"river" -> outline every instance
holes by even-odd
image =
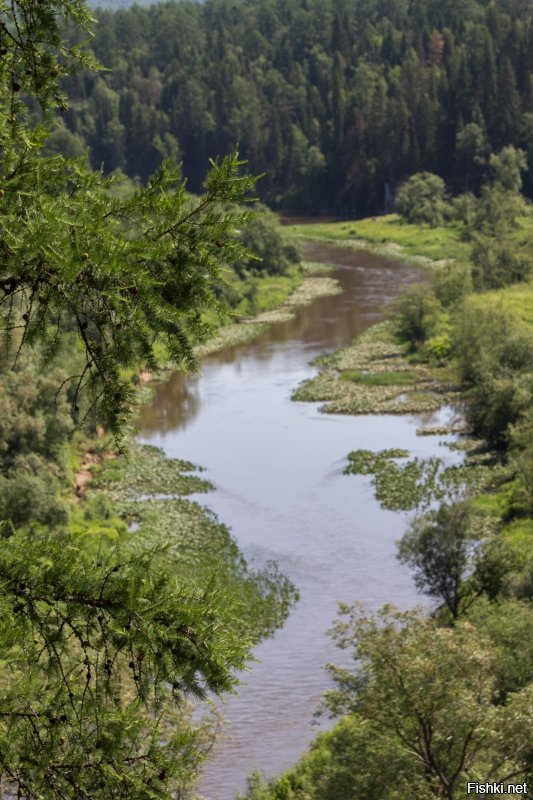
[[[172,375],[167,382],[156,387],[152,403],[141,412],[141,440],[162,447],[169,456],[188,459],[207,468],[204,476],[214,484],[217,491],[195,498],[209,506],[230,527],[247,560],[260,566],[273,558],[298,587],[301,597],[283,628],[255,649],[256,664],[245,676],[238,695],[230,697],[223,706],[225,721],[224,736],[207,766],[199,789],[208,800],[230,800],[246,786],[246,777],[256,767],[270,777],[296,762],[318,730],[312,725],[313,713],[329,680],[323,664],[348,658],[334,647],[326,633],[336,615],[337,601],[358,602],[373,610],[390,601],[403,609],[420,603],[408,571],[395,560],[395,544],[406,528],[408,515],[382,510],[374,498],[369,477],[341,474],[350,449],[401,447],[422,458],[437,454],[453,464],[458,458],[438,443],[447,437],[416,437],[422,418],[407,416],[337,416],[320,414],[317,405],[291,402],[291,392],[303,380],[317,373],[309,362],[317,356],[349,344],[353,338],[382,317],[384,305],[408,285],[421,280],[420,270],[363,252],[314,243],[307,252],[308,258],[336,265],[333,276],[343,287],[343,295],[319,299],[297,310],[294,320],[274,325],[254,342],[206,357],[199,376]],[[439,422],[452,412],[444,410],[438,418]]]

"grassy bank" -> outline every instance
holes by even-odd
[[[329,223],[310,223],[287,226],[286,231],[300,238],[327,241],[337,245],[367,249],[382,255],[416,264],[427,265],[449,261],[468,262],[471,252],[471,244],[464,240],[462,225],[455,223],[434,227],[420,224],[409,224],[402,221],[398,215],[392,214],[350,222],[348,221]],[[528,249],[533,238],[533,210],[529,209],[518,221],[518,226],[512,235],[517,249]]]
[[[236,313],[236,321],[230,324],[221,325],[211,339],[195,348],[195,354],[199,358],[229,347],[245,344],[260,335],[268,325],[293,319],[295,308],[309,304],[319,297],[337,294],[341,292],[338,282],[325,274],[329,270],[325,265],[303,262],[302,266],[290,281],[280,282],[281,278],[266,278],[258,279],[258,292],[261,298],[256,307],[261,309],[258,313],[248,316]]]
[[[85,536],[121,541],[128,550],[159,550],[166,565],[171,564],[177,578],[185,584],[220,594],[226,598],[226,625],[238,625],[243,635],[253,642],[269,634],[283,623],[296,596],[294,588],[273,566],[256,570],[248,566],[229,530],[212,512],[190,499],[189,495],[210,492],[214,487],[202,477],[200,469],[189,462],[167,458],[161,449],[140,444],[131,437],[127,443],[129,457],[96,461],[91,467],[92,479],[82,500],[73,510],[73,527]]]
[[[315,362],[319,369],[318,375],[300,385],[292,396],[292,400],[324,403],[320,410],[326,413],[357,414],[401,414],[434,411],[443,405],[457,399],[457,390],[452,372],[446,367],[431,366],[408,360],[402,347],[394,340],[389,323],[385,322],[374,326],[356,339],[353,344]]]
[[[287,226],[287,230],[294,235],[306,239],[321,240],[358,249],[368,249],[379,254],[415,263],[449,260],[468,260],[470,252],[470,245],[461,239],[461,229],[459,225],[442,226],[433,228],[423,225],[404,224],[397,215],[393,214],[351,222],[317,223]]]

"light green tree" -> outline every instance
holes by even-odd
[[[406,221],[412,223],[424,223],[433,227],[443,223],[449,210],[445,192],[445,183],[439,176],[423,171],[412,176],[399,188],[396,198],[396,208],[401,217]]]
[[[471,513],[468,506],[464,501],[449,505],[443,504],[436,510],[415,519],[409,530],[401,539],[398,550],[398,559],[414,569],[414,581],[418,589],[431,597],[438,598],[455,620],[468,604],[465,598],[465,581],[473,569],[473,559],[476,544],[471,531]]]
[[[398,770],[386,796],[397,798],[467,798],[467,781],[523,782],[530,771],[530,730],[527,720],[532,711],[533,695],[530,685],[508,694],[504,702],[496,705],[498,650],[488,637],[466,620],[452,628],[440,627],[436,621],[414,612],[402,614],[385,609],[375,617],[366,615],[356,608],[342,607],[342,615],[332,633],[341,648],[352,650],[358,667],[354,670],[332,667],[331,672],[338,686],[327,695],[327,704],[334,714],[351,713],[378,729],[392,752],[395,745],[407,756],[408,767]],[[377,778],[382,774],[377,760],[367,765],[367,779],[372,782],[373,768],[378,767]]]

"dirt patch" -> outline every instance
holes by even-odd
[[[81,466],[75,474],[73,485],[75,497],[79,499],[85,495],[88,486],[93,478],[93,467],[107,461],[115,459],[118,454],[108,451],[100,453],[90,448],[83,456]]]

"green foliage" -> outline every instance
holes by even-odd
[[[45,474],[32,474],[20,469],[8,477],[0,476],[0,519],[18,526],[37,522],[50,527],[56,527],[68,522],[68,512],[64,502],[59,494],[58,482],[52,476]],[[46,465],[42,464],[41,468],[45,471]]]
[[[492,599],[503,597],[517,597],[531,600],[533,596],[533,559],[532,554],[533,532],[533,523],[530,519],[513,522],[506,526],[499,535],[489,540],[483,550],[483,556],[478,565],[476,572],[476,579],[483,591]]]
[[[442,504],[438,510],[415,519],[409,530],[403,537],[399,545],[398,558],[414,570],[414,582],[419,590],[441,601],[455,620],[464,609],[463,594],[465,579],[472,572],[475,547],[470,525],[471,513],[465,502],[448,505]]]
[[[438,299],[445,308],[452,308],[456,306],[463,300],[465,296],[472,292],[473,288],[471,267],[467,264],[454,262],[448,262],[438,270],[436,275],[435,288],[435,293]]]
[[[65,386],[60,386],[66,376],[59,370],[43,375],[27,352],[24,357],[20,357],[14,370],[0,369],[0,519],[19,525],[26,525],[35,522],[54,527],[64,524],[68,518],[67,507],[61,495],[67,471],[65,446],[72,434],[74,426]]]
[[[505,451],[509,443],[510,426],[517,423],[533,402],[533,337],[530,331],[516,324],[505,311],[493,304],[483,304],[473,300],[466,303],[457,327],[455,348],[462,378],[469,388],[466,403],[466,416],[475,433],[485,438],[491,447]]]
[[[533,408],[529,407],[522,416],[518,424],[511,428],[511,460],[517,476],[518,484],[518,503],[523,511],[533,518]]]
[[[478,191],[489,170],[488,159],[503,143],[531,149],[529,56],[532,22],[531,7],[520,0],[469,0],[455,5],[434,0],[398,4],[366,0],[344,3],[339,0],[265,0],[259,5],[240,0],[231,5],[213,0],[197,4],[163,4],[116,13],[100,12],[93,51],[111,72],[100,75],[98,81],[72,80],[68,89],[76,100],[66,119],[70,130],[90,145],[94,167],[104,162],[109,173],[119,166],[130,176],[146,180],[172,147],[179,146],[191,190],[199,191],[209,155],[226,152],[236,140],[255,173],[266,173],[258,188],[265,202],[301,212],[352,214],[358,217],[390,209],[395,189],[411,174],[426,171],[439,175],[454,192]],[[118,8],[122,0],[108,1],[107,7]]]
[[[419,349],[425,342],[431,338],[436,331],[441,311],[441,306],[433,291],[428,286],[416,286],[401,296],[393,305],[393,330],[398,341],[407,345],[409,351],[414,352]]]
[[[72,432],[74,427],[65,386],[57,392],[66,375],[60,369],[44,375],[38,368],[37,364],[26,357],[19,360],[14,370],[0,369],[0,471],[6,474],[16,468],[34,471],[42,467],[44,462],[60,463],[65,440]]]
[[[396,209],[402,218],[409,223],[427,224],[434,227],[442,224],[448,214],[448,206],[445,196],[445,183],[439,176],[426,172],[413,175],[399,188],[396,198]]]
[[[527,167],[526,155],[524,151],[511,146],[507,146],[497,153],[492,154],[489,161],[494,184],[504,190],[515,193],[519,193],[522,188],[522,173]]]
[[[516,246],[508,235],[499,236],[493,235],[483,235],[474,237],[472,252],[472,275],[475,287],[479,290],[500,288],[510,284],[527,280],[531,273],[532,265],[531,258],[516,251]]]
[[[493,704],[498,683],[494,668],[500,655],[499,649],[491,639],[465,621],[452,629],[440,627],[435,621],[413,613],[391,615],[386,609],[374,619],[354,609],[342,607],[343,616],[334,627],[333,635],[340,647],[351,650],[358,665],[356,670],[330,667],[337,686],[327,694],[327,705],[334,714],[353,713],[372,731],[379,731],[380,747],[365,764],[364,775],[368,786],[385,774],[390,776],[390,790],[381,794],[397,798],[464,797],[467,780],[500,780],[511,771],[517,781],[524,780],[529,768],[529,734],[524,722],[530,712],[531,691],[522,684],[499,707]],[[392,756],[395,769],[382,771],[386,761],[378,755],[384,751]],[[358,737],[354,737],[352,748],[357,746]]]
[[[0,562],[1,647],[3,664],[0,709],[0,739],[2,754],[0,781],[4,793],[19,790],[20,796],[52,799],[69,795],[143,800],[167,797],[191,780],[200,758],[194,732],[183,727],[184,696],[226,691],[235,685],[235,671],[246,664],[247,642],[235,628],[219,629],[217,609],[224,600],[219,591],[175,581],[157,550],[133,556],[114,547],[93,557],[74,536],[12,534],[4,525]]]
[[[79,372],[69,376],[75,408],[86,417],[94,408],[117,437],[131,404],[131,393],[122,370],[143,365],[155,368],[154,339],[162,339],[173,363],[190,368],[195,365],[192,344],[208,334],[201,312],[217,306],[214,290],[223,278],[225,268],[247,252],[238,239],[238,229],[252,218],[248,211],[231,209],[253,189],[253,179],[239,176],[240,163],[236,154],[213,163],[203,183],[203,195],[196,199],[186,193],[179,169],[167,161],[148,179],[147,186],[126,197],[113,196],[111,191],[117,180],[91,171],[83,158],[75,160],[41,154],[47,129],[32,127],[26,104],[33,93],[47,113],[64,105],[55,88],[59,77],[91,63],[77,47],[70,47],[61,40],[60,17],[78,26],[87,24],[89,18],[82,3],[68,4],[50,1],[28,14],[17,4],[3,10],[9,46],[7,56],[0,62],[0,86],[4,87],[0,109],[2,185],[1,189],[3,257],[0,273],[0,329],[7,344],[18,333],[21,348],[40,344],[46,364],[60,355],[65,329],[76,330],[84,353]],[[23,86],[13,83],[13,75],[25,74]],[[77,400],[83,391],[90,402]]]
[[[498,684],[499,702],[503,701],[508,694],[519,690],[533,681],[533,607],[529,601],[498,598],[497,602],[490,602],[484,598],[475,603],[468,612],[468,621],[480,631],[482,636],[488,636],[496,649],[496,658],[493,668]]]
[[[265,208],[261,208],[261,215],[250,221],[243,229],[240,238],[247,251],[252,256],[244,260],[239,260],[234,263],[234,268],[240,277],[248,273],[256,274],[283,275],[293,266],[299,262],[299,255],[295,245],[288,241],[276,216]]]
[[[73,324],[86,354],[79,373],[70,377],[76,407],[80,393],[85,392],[116,436],[131,405],[131,393],[121,371],[131,366],[157,367],[153,346],[155,336],[162,338],[172,362],[189,368],[196,364],[191,344],[209,333],[199,313],[217,305],[213,289],[222,279],[222,266],[243,252],[235,237],[237,227],[249,218],[247,212],[231,213],[219,211],[220,200],[239,199],[252,183],[236,176],[239,163],[235,155],[214,166],[205,183],[205,195],[198,200],[187,197],[179,173],[167,163],[145,189],[124,200],[113,199],[107,192],[113,181],[90,173],[82,162],[68,162],[58,157],[46,160],[26,153],[23,171],[14,162],[12,176],[4,191],[21,202],[8,204],[2,222],[8,255],[2,263],[1,323],[5,337],[23,326],[22,345],[42,343],[46,360],[53,360],[61,350],[61,328]],[[38,195],[31,190],[36,184],[42,188]]]
[[[524,201],[520,191],[522,187],[522,178],[521,173],[526,167],[525,153],[509,145],[489,159],[492,173],[492,184],[487,184],[483,187],[477,210],[471,225],[473,236],[472,260],[474,285],[478,289],[494,289],[527,279],[531,272],[532,263],[530,255],[518,249],[512,233],[518,226],[518,219],[524,212]]]

